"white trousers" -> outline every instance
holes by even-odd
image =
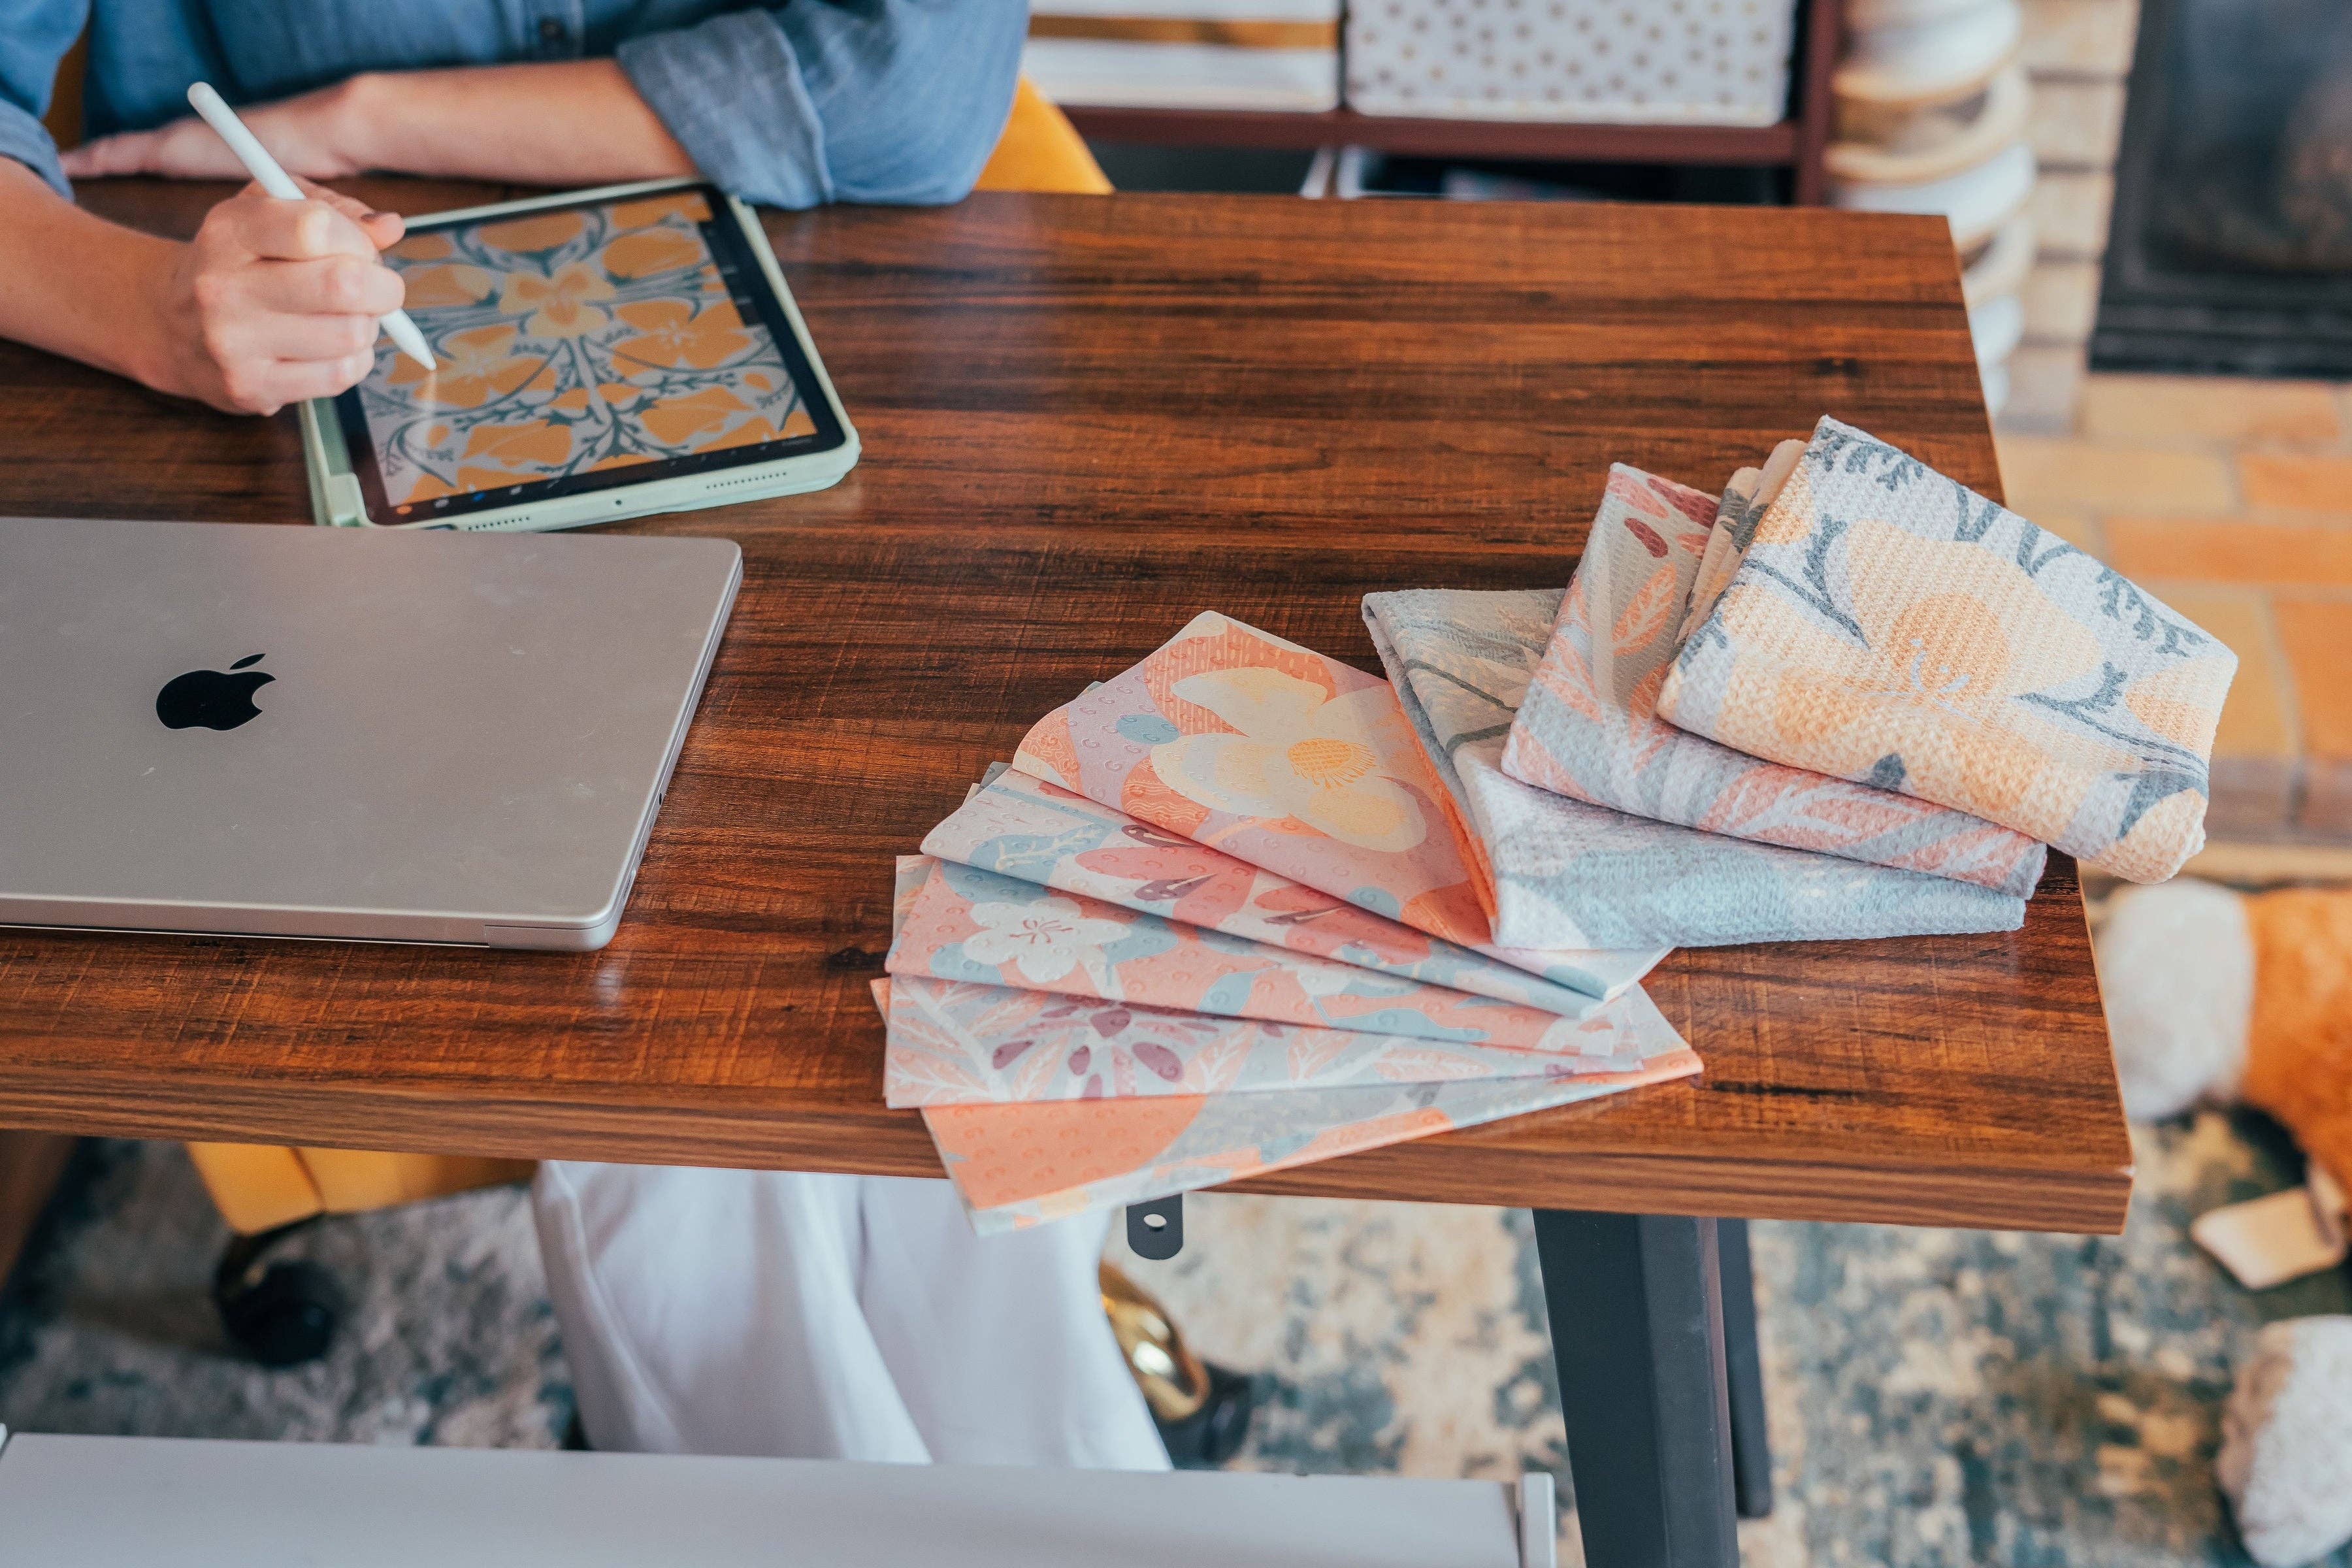
[[[1161,1469],[1168,1458],[1101,1308],[1097,1277],[1108,1216],[1080,1216],[1008,1235],[975,1237],[946,1181],[545,1162],[532,1190],[537,1226],[584,1431],[599,1450]]]

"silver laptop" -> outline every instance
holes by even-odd
[[[740,552],[729,541],[0,518],[0,923],[589,950],[611,938],[740,581]]]

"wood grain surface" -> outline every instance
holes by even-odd
[[[96,1133],[907,1173],[940,1168],[917,1116],[881,1105],[881,1027],[866,991],[886,947],[889,868],[1042,713],[1139,658],[1205,607],[1376,669],[1356,605],[1371,589],[1563,584],[1612,459],[1707,488],[1832,411],[1991,494],[2000,487],[1949,244],[1940,220],[1819,211],[998,195],[942,209],[771,215],[769,232],[865,443],[864,462],[835,489],[629,526],[740,540],[748,578],[617,940],[587,956],[142,936],[0,933],[0,1123]],[[2112,1231],[2122,1224],[2130,1165],[2072,866],[2057,857],[2018,934],[1682,951],[1651,987],[1707,1062],[1705,1078],[1258,1179],[1256,1190],[1499,1204]],[[234,419],[164,401],[79,366],[0,344],[0,513],[307,521],[293,417]],[[221,189],[118,184],[88,189],[90,205],[161,230],[186,232]],[[375,180],[351,186],[376,205],[417,212],[496,195],[484,189]]]

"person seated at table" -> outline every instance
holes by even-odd
[[[250,186],[211,209],[193,244],[133,233],[75,208],[68,178],[111,174],[242,178],[225,143],[184,111],[187,85],[209,79],[291,173],[321,180],[372,170],[561,186],[697,174],[763,205],[950,202],[970,189],[1008,119],[1026,20],[1022,0],[802,0],[772,9],[688,0],[17,0],[0,39],[0,333],[231,411],[260,413],[354,385],[371,367],[377,316],[402,304],[401,279],[376,260],[402,223],[317,186],[306,203],[272,201]],[[586,1436],[596,1447],[798,1457],[1165,1468],[1168,1458],[1103,1310],[1097,1273],[1108,1222],[1098,1215],[980,1241],[944,1181],[549,1163],[533,1192],[543,1250]],[[60,156],[40,121],[58,67],[88,16],[90,43],[86,100],[100,139]]]
[[[279,203],[249,187],[211,209],[193,243],[168,241],[110,224],[71,205],[68,179],[115,174],[246,180],[226,143],[189,113],[185,89],[199,79],[213,82],[292,175],[320,181],[373,170],[562,187],[699,174],[751,202],[799,209],[835,201],[913,204],[953,202],[970,190],[1007,118],[1026,23],[1024,0],[803,0],[766,9],[730,0],[15,0],[0,29],[0,334],[231,412],[262,413],[349,388],[370,369],[376,318],[402,303],[401,279],[375,258],[402,234],[400,218],[312,186],[312,203]],[[88,21],[86,118],[97,139],[61,156],[41,123],[58,65]]]

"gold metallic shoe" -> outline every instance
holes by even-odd
[[[1098,1267],[1101,1300],[1119,1347],[1174,1462],[1180,1468],[1214,1468],[1231,1458],[1242,1447],[1255,1405],[1255,1391],[1251,1378],[1205,1362],[1191,1349],[1159,1302],[1107,1260]]]

